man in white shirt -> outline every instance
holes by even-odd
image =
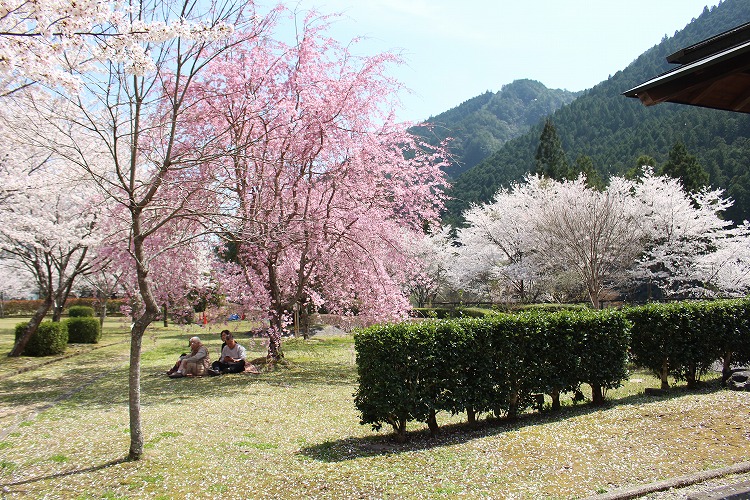
[[[239,373],[244,371],[245,367],[246,353],[245,348],[237,343],[231,333],[227,333],[225,337],[226,344],[222,349],[220,360],[214,362],[209,372],[210,375],[218,375],[224,373]]]

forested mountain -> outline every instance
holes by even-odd
[[[750,21],[750,3],[745,0],[725,0],[711,9],[707,8],[686,27],[644,53],[628,66],[552,114],[551,119],[559,135],[568,160],[572,165],[581,155],[590,157],[595,168],[605,179],[614,174],[622,174],[635,166],[636,159],[643,155],[654,157],[659,167],[666,161],[670,150],[678,142],[682,142],[708,172],[710,185],[724,188],[735,201],[735,206],[728,215],[737,222],[750,217],[750,115],[667,103],[645,108],[638,100],[621,96],[623,92],[671,68],[664,58],[680,49]],[[450,194],[454,199],[449,201],[445,221],[458,222],[462,212],[472,203],[488,201],[498,189],[534,170],[536,153],[544,123],[541,119],[530,131],[510,141],[482,162],[457,178]]]
[[[504,86],[496,94],[490,91],[466,101],[455,108],[428,119],[431,128],[416,127],[411,131],[424,137],[432,144],[437,144],[449,136],[451,140],[450,149],[454,159],[451,166],[445,169],[450,178],[454,178],[476,165],[511,139],[517,137],[527,131],[540,120],[576,98],[576,94],[565,90],[546,88],[542,83],[531,80],[518,80]]]

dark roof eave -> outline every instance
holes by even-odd
[[[668,100],[668,95],[663,90],[672,86],[684,89],[701,83],[700,79],[696,79],[696,74],[703,72],[707,69],[720,65],[737,65],[737,58],[750,53],[750,41],[744,43],[694,62],[687,64],[658,76],[638,86],[626,91],[622,95],[633,98],[638,98],[647,106]],[[743,58],[742,67],[750,66],[750,59]],[[676,85],[678,81],[688,78],[690,81]]]
[[[684,48],[666,57],[667,62],[674,64],[687,64],[691,63],[715,53],[726,50],[750,40],[750,23],[746,23],[732,29]]]

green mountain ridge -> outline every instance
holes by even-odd
[[[661,166],[676,142],[681,141],[709,173],[711,186],[724,188],[735,201],[735,205],[727,216],[736,222],[750,217],[750,115],[667,103],[647,108],[636,100],[622,96],[623,92],[673,67],[666,62],[666,56],[680,49],[750,21],[750,3],[743,0],[725,0],[711,9],[704,8],[703,12],[682,30],[643,53],[628,66],[550,114],[571,164],[581,155],[590,156],[596,169],[604,178],[622,174],[635,166],[636,159],[643,155],[652,156]],[[457,177],[449,194],[452,198],[447,204],[444,220],[451,223],[460,223],[462,212],[472,204],[489,201],[498,189],[520,179],[535,168],[534,159],[546,116],[542,118],[525,133],[508,141],[475,166]]]
[[[436,145],[446,138],[450,138],[450,150],[453,157],[452,165],[444,170],[449,177],[454,178],[476,165],[511,139],[523,134],[541,119],[563,106],[573,101],[579,94],[559,89],[549,89],[539,82],[533,80],[523,79],[505,85],[496,93],[489,91],[470,99],[451,109],[425,120],[429,127],[422,126],[411,129],[412,133],[422,136],[430,143]]]

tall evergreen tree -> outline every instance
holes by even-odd
[[[669,153],[668,161],[662,167],[661,174],[680,180],[686,192],[693,193],[708,185],[709,181],[709,175],[699,162],[696,156],[689,154],[685,145],[681,141],[677,141]]]
[[[642,178],[644,170],[644,167],[651,167],[652,172],[656,172],[660,169],[657,168],[657,161],[652,156],[643,154],[636,159],[634,166],[625,172],[624,177],[629,180],[637,180]]]
[[[567,179],[570,175],[570,170],[564,149],[563,149],[561,140],[552,121],[548,118],[545,123],[535,157],[536,167],[535,174],[542,175],[557,180],[562,180]]]
[[[658,165],[656,159],[649,155],[642,154],[636,159],[634,167],[638,170],[641,170],[645,166],[649,166],[654,168]]]
[[[605,183],[598,171],[595,168],[592,158],[586,155],[580,155],[576,160],[574,168],[575,170],[573,178],[582,172],[586,178],[586,185],[590,188],[601,191],[605,188]]]

